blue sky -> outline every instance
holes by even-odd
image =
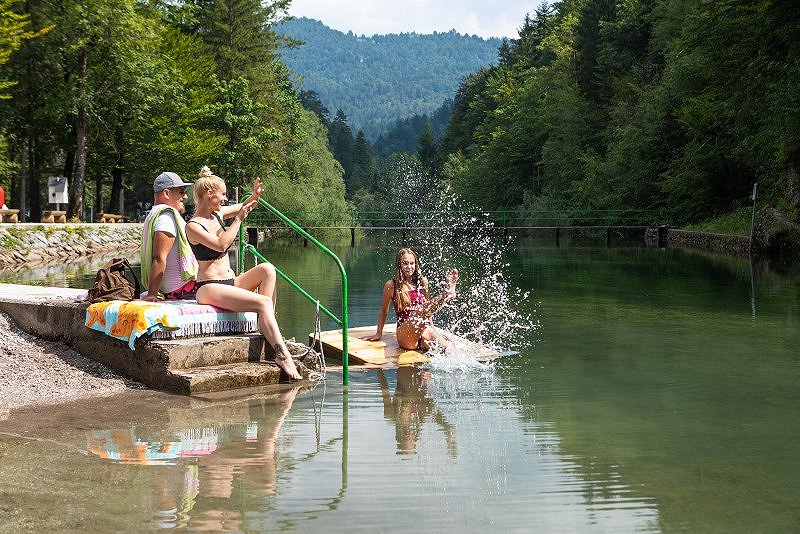
[[[444,32],[454,29],[458,32],[485,37],[508,37],[515,38],[526,13],[533,14],[541,0],[520,1],[516,0],[408,0],[398,1],[376,0],[292,0],[289,15],[320,20],[329,27],[342,31],[366,35],[409,32],[423,33]]]

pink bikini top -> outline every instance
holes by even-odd
[[[398,326],[408,319],[411,314],[415,311],[417,307],[425,303],[426,299],[424,293],[417,288],[407,291],[410,301],[410,305],[405,308],[401,311],[398,311],[397,303],[395,299],[392,300],[397,319]]]

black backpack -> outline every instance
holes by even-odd
[[[87,301],[93,303],[117,300],[122,300],[129,301],[139,297],[140,291],[140,286],[139,281],[130,264],[126,258],[114,258],[98,270],[92,288],[88,291]],[[124,274],[126,269],[131,272],[134,282],[131,282]]]

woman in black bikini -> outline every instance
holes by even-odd
[[[196,300],[202,304],[208,304],[233,311],[249,311],[258,313],[259,331],[270,344],[276,355],[275,361],[293,381],[301,378],[281,335],[274,313],[276,271],[270,263],[259,264],[239,276],[235,276],[226,253],[237,236],[240,225],[255,207],[262,190],[260,179],[256,178],[251,196],[242,203],[231,206],[227,205],[226,186],[223,180],[212,173],[205,165],[200,172],[200,177],[195,183],[193,192],[196,205],[195,215],[186,226],[187,237],[198,264]],[[235,218],[227,229],[222,221],[231,217]]]

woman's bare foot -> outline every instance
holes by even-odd
[[[302,377],[297,370],[293,360],[287,349],[281,345],[276,344],[274,348],[276,356],[275,363],[284,370],[291,380],[301,380]]]

